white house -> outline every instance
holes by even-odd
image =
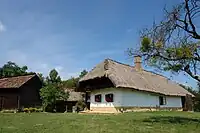
[[[194,96],[193,95],[177,84],[171,81],[165,77],[161,75],[151,72],[142,69],[141,64],[141,59],[138,55],[135,59],[135,66],[131,66],[114,61],[110,59],[105,60],[99,64],[86,75],[79,80],[79,86],[80,90],[88,92],[87,95],[87,100],[90,106],[90,110],[96,112],[114,112],[134,110],[134,111],[147,110],[158,110],[162,109],[177,110],[181,110],[186,107],[187,100],[186,95],[190,97],[190,96]]]

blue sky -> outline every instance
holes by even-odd
[[[20,65],[27,65],[31,71],[42,72],[45,76],[52,68],[56,68],[63,79],[78,75],[83,69],[90,70],[97,64],[107,58],[111,58],[118,61],[132,65],[133,65],[133,59],[129,58],[126,53],[127,48],[136,47],[139,43],[139,30],[152,25],[153,20],[160,21],[163,16],[163,6],[170,6],[180,1],[178,0],[114,0],[33,0],[0,0],[0,44],[1,48],[0,57],[0,63],[2,65],[8,61],[13,61]],[[165,72],[161,74],[169,77],[173,80],[190,85],[195,86],[197,82],[182,74],[178,75],[174,75]],[[154,70],[150,68],[146,68],[149,70]]]

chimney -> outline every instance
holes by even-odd
[[[134,56],[134,62],[136,71],[137,70],[141,70],[142,68],[142,61],[141,56],[137,55],[138,56]]]

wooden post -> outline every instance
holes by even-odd
[[[20,96],[18,94],[17,99],[17,105],[18,107],[16,108],[20,109]]]
[[[67,104],[66,106],[66,108],[65,112],[68,112],[67,108]]]

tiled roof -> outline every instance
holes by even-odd
[[[36,75],[27,75],[25,76],[19,76],[15,77],[5,78],[0,79],[0,88],[18,88],[28,81]]]

